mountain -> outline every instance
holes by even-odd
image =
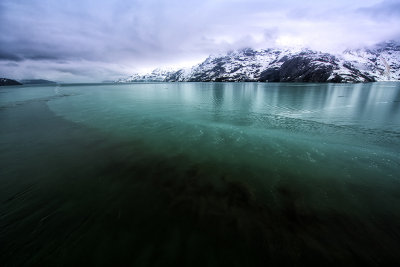
[[[56,84],[56,82],[42,79],[25,79],[20,81],[23,84]]]
[[[189,69],[182,69],[177,71],[156,69],[152,73],[145,75],[133,75],[125,79],[121,79],[116,82],[144,82],[148,81],[171,82],[208,82],[212,81],[219,82],[235,82],[239,81],[264,82],[366,82],[394,80],[400,80],[400,44],[393,41],[378,44],[372,47],[353,50],[347,50],[338,54],[325,53],[308,49],[270,49],[256,50],[248,48],[227,53],[208,57],[205,61]]]
[[[5,86],[16,85],[20,85],[22,84],[14,80],[5,78],[0,78],[0,86]]]
[[[121,83],[126,82],[163,82],[169,80],[170,80],[171,74],[172,76],[175,72],[177,72],[172,69],[166,69],[158,68],[154,70],[151,73],[143,75],[138,74],[134,74],[124,79],[120,79],[115,82],[117,82]]]

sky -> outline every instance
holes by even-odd
[[[281,0],[277,1],[265,0],[84,0],[0,0],[0,76],[15,79],[46,79],[62,82],[98,82],[126,77],[133,73],[149,71],[157,67],[167,67],[178,68],[191,66],[204,60],[208,55],[248,47],[259,49],[265,48],[299,46],[326,52],[337,52],[349,48],[365,47],[383,41],[400,39],[400,0]]]

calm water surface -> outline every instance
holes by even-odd
[[[309,265],[316,263],[330,265],[346,264],[375,266],[400,263],[400,83],[338,84],[220,83],[114,84],[1,87],[0,93],[0,261],[2,266],[39,265],[198,266],[226,266]]]

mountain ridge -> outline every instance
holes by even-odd
[[[0,78],[0,86],[7,86],[18,85],[22,85],[22,84],[15,80],[10,79],[6,78]]]
[[[256,50],[249,48],[232,51],[225,54],[210,56],[202,62],[190,68],[176,70],[164,69],[156,69],[146,75],[133,74],[127,78],[116,80],[120,83],[129,82],[254,82],[325,82],[346,83],[351,82],[400,81],[400,43],[393,41],[387,41],[368,48],[350,49],[334,54],[307,49],[281,49],[273,48]]]
[[[21,83],[25,85],[29,85],[46,84],[54,84],[58,83],[53,81],[42,79],[23,79],[19,81]]]

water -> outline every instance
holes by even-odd
[[[37,265],[208,266],[246,266],[327,264],[378,265],[400,263],[400,123],[400,83],[344,84],[208,83],[118,84],[101,84],[4,87],[0,89],[0,258],[3,266]]]

